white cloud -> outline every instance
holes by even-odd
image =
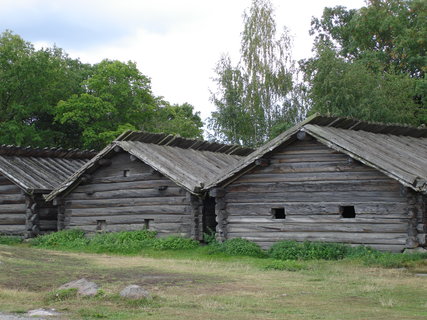
[[[214,75],[213,69],[221,54],[228,51],[236,62],[239,55],[240,37],[243,10],[250,6],[251,0],[179,0],[123,0],[119,1],[107,0],[76,0],[72,1],[50,0],[0,0],[0,27],[13,30],[38,47],[45,47],[55,43],[61,47],[73,57],[80,57],[83,62],[95,63],[105,59],[131,60],[136,62],[141,72],[151,78],[154,94],[163,96],[172,103],[191,102],[204,118],[214,109],[209,100],[209,88],[214,89],[210,80]],[[294,56],[298,59],[310,56],[312,40],[308,35],[312,15],[320,17],[325,6],[341,5],[353,8],[363,6],[363,0],[298,0],[271,0],[275,6],[279,32],[284,24],[294,33]]]

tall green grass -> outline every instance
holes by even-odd
[[[158,239],[155,232],[147,230],[133,231],[126,231],[114,233],[100,233],[88,238],[81,230],[66,230],[38,237],[32,240],[32,245],[36,247],[100,253],[131,254],[137,254],[147,250],[161,251],[166,250],[186,250],[197,255],[206,256],[213,255],[264,258],[274,259],[270,267],[272,269],[288,268],[298,269],[302,265],[288,261],[333,260],[351,259],[359,261],[367,265],[391,268],[408,266],[418,261],[427,259],[427,253],[418,253],[408,254],[381,252],[372,248],[363,246],[353,247],[348,245],[337,243],[282,241],[277,242],[268,250],[263,250],[255,243],[245,239],[237,238],[228,240],[221,243],[211,240],[207,246],[196,251],[194,250],[200,247],[198,242],[188,238],[173,236]]]
[[[18,244],[22,242],[22,238],[17,236],[1,235],[0,236],[0,244],[7,245],[13,245]]]
[[[156,238],[156,232],[147,230],[133,231],[127,231],[112,233],[98,233],[91,237],[85,236],[84,232],[80,230],[66,230],[40,236],[32,240],[32,245],[43,248],[63,249],[88,252],[103,253],[136,254],[145,249],[170,250],[192,249],[198,247],[198,242],[192,239],[175,236],[160,238]]]

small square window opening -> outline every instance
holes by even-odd
[[[96,229],[97,232],[102,232],[106,230],[106,220],[97,220],[97,224]]]
[[[355,210],[354,206],[340,206],[340,211],[342,219],[343,218],[355,218],[356,216]]]
[[[129,171],[131,170],[123,170],[123,176],[125,177],[129,177]]]
[[[149,230],[150,228],[150,221],[154,220],[152,219],[144,219],[144,228],[145,230]]]
[[[283,207],[279,208],[272,208],[272,215],[274,219],[285,219],[286,217],[285,208]]]

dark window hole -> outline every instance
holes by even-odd
[[[150,221],[154,220],[152,219],[144,219],[144,228],[145,230],[149,230],[150,228]]]
[[[106,227],[106,220],[97,220],[97,224],[96,229],[97,232],[101,232],[105,231]]]
[[[285,209],[285,208],[281,207],[283,208],[272,208],[272,214],[274,219],[284,219],[286,218]]]
[[[342,219],[343,218],[355,218],[356,216],[355,210],[354,206],[340,206],[340,211]]]

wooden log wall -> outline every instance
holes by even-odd
[[[400,184],[381,173],[364,165],[313,140],[305,141],[297,141],[286,147],[283,147],[270,157],[269,165],[257,167],[226,187],[225,204],[222,209],[218,209],[219,224],[226,225],[221,232],[228,238],[240,237],[255,241],[263,247],[270,247],[275,241],[282,240],[340,242],[355,245],[362,244],[383,250],[402,251],[406,246],[410,247],[417,246],[415,242],[408,241],[408,229],[415,230],[419,224],[414,222],[416,218],[407,203],[415,200],[407,197]],[[341,216],[342,206],[354,206],[355,218],[345,218]],[[284,208],[286,217],[282,219],[275,219],[272,212],[274,208]],[[410,235],[415,239],[419,234]]]
[[[418,194],[416,196],[417,209],[416,232],[416,236],[417,236],[416,240],[419,246],[422,247],[427,248],[427,196]]]
[[[18,187],[5,177],[0,174],[0,234],[13,235],[25,235],[26,231],[26,198],[19,187]]]
[[[85,183],[81,184],[62,199],[63,205],[59,210],[60,214],[58,222],[61,228],[78,228],[88,232],[105,231],[123,231],[140,230],[146,228],[157,231],[160,236],[175,234],[199,239],[199,228],[194,225],[199,219],[199,203],[183,189],[170,180],[137,159],[124,152],[119,152],[108,161],[104,161],[96,171],[86,176]]]
[[[36,207],[38,216],[38,234],[44,234],[49,232],[58,231],[58,206],[54,205],[51,200],[49,203],[45,201],[41,194],[34,195],[34,202],[36,203]]]

